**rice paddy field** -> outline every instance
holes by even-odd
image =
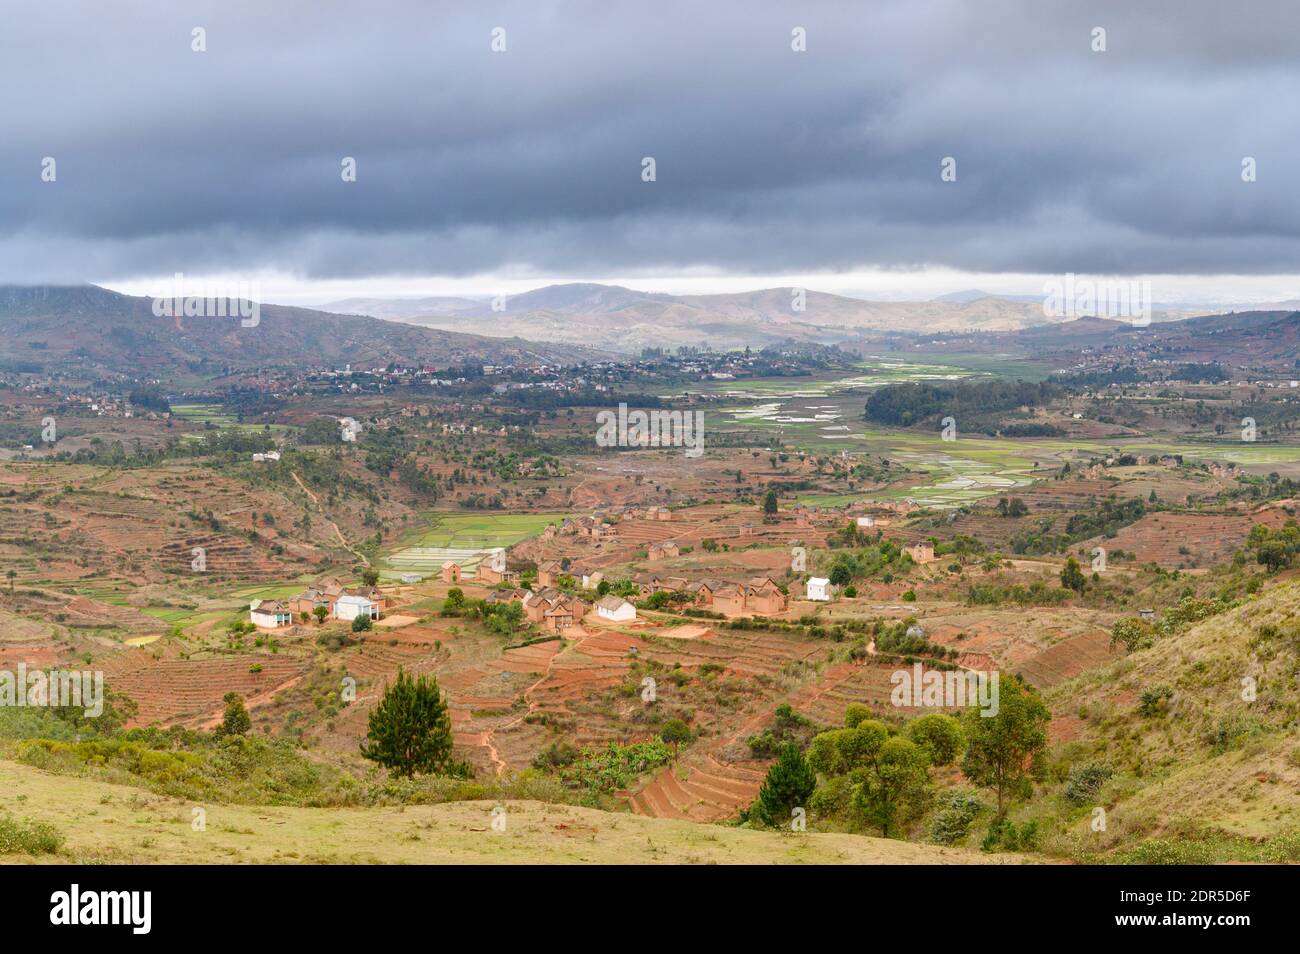
[[[274,432],[283,432],[289,429],[285,424],[247,424],[239,422],[237,416],[226,412],[223,404],[197,403],[194,404],[175,404],[171,406],[172,415],[180,420],[196,424],[211,425],[218,428],[231,428],[241,430],[264,430],[268,428]],[[185,437],[193,439],[200,435],[186,434]]]
[[[473,579],[479,562],[492,549],[498,547],[508,548],[543,531],[548,524],[562,522],[568,514],[457,514],[430,514],[431,525],[405,538],[394,551],[381,560],[379,566],[382,578],[395,579],[406,573],[418,573],[426,577],[436,574],[446,561],[459,563],[465,576]]]
[[[776,379],[715,383],[708,390],[733,399],[719,408],[719,427],[770,428],[779,441],[813,453],[844,451],[896,460],[928,478],[919,484],[841,497],[806,497],[801,503],[834,506],[851,500],[908,498],[923,506],[940,509],[957,507],[986,497],[1010,492],[1033,483],[1037,475],[1071,462],[1120,453],[1181,455],[1189,460],[1229,462],[1252,469],[1300,464],[1300,447],[1207,438],[1206,442],[1171,442],[1139,438],[1108,442],[1074,439],[964,437],[944,441],[939,433],[882,430],[868,427],[862,416],[865,389],[906,381],[949,380],[1001,371],[1011,359],[986,356],[973,367],[878,358],[861,363],[862,375],[810,380]],[[1034,377],[1047,369],[1023,367],[1021,376]]]
[[[229,426],[237,424],[236,416],[225,413],[223,405],[215,404],[195,403],[197,404],[175,404],[170,407],[173,416],[185,421],[204,424],[210,423],[216,426]]]

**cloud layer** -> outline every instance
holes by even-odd
[[[94,0],[64,0],[12,12],[0,35],[0,80],[6,90],[0,160],[0,281],[111,281],[159,274],[274,269],[312,279],[543,271],[593,275],[709,267],[743,275],[879,267],[945,267],[984,272],[1293,273],[1300,258],[1300,129],[1293,112],[1300,95],[1300,6],[1286,0],[1237,7],[1199,0],[1060,4],[1031,0],[779,3],[750,0],[632,5],[591,2],[457,5],[395,0],[103,4]],[[357,182],[341,181],[342,157],[356,157]],[[41,159],[56,158],[57,182],[41,182]],[[657,182],[641,181],[642,157],[656,158]],[[957,181],[941,182],[940,161],[956,158]],[[1245,156],[1258,161],[1258,182],[1241,181]],[[792,28],[806,29],[807,52],[791,51]],[[206,29],[207,53],[191,51],[193,28]],[[505,28],[506,53],[491,51],[492,28]],[[1094,26],[1106,28],[1106,53],[1092,52]]]

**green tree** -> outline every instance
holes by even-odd
[[[1154,630],[1152,626],[1141,618],[1122,618],[1115,622],[1112,628],[1110,646],[1122,645],[1128,653],[1147,648],[1152,644],[1154,637]]]
[[[670,719],[664,725],[660,733],[660,737],[664,742],[673,746],[674,755],[676,754],[679,744],[691,741],[692,733],[688,725],[682,719]]]
[[[1046,746],[1050,713],[1035,690],[1016,676],[1000,678],[996,714],[987,717],[978,706],[971,706],[962,715],[967,745],[961,768],[966,777],[976,784],[991,788],[996,792],[998,817],[1003,816],[1006,796],[1021,793],[1029,787],[1029,773],[1033,761]]]
[[[775,489],[770,489],[764,497],[763,508],[764,515],[775,515],[778,511],[778,497]]]
[[[959,720],[952,716],[939,713],[929,713],[907,723],[906,736],[926,751],[931,764],[938,766],[945,766],[953,763],[960,757],[965,745],[965,737]]]
[[[328,607],[324,606],[318,606],[313,609],[312,613],[316,618],[318,622],[323,624],[329,613]]]
[[[379,579],[379,570],[372,568],[368,568],[361,573],[361,578],[364,585],[370,587],[377,586]]]
[[[218,736],[239,735],[245,735],[251,728],[251,720],[242,697],[235,692],[229,692],[222,698],[226,704],[222,724],[217,730]]]
[[[811,767],[827,776],[847,776],[856,786],[853,804],[868,823],[878,827],[886,838],[904,820],[920,810],[929,794],[928,755],[924,749],[909,739],[893,734],[891,728],[878,720],[864,719],[852,727],[821,733],[812,740],[808,757]]]
[[[368,613],[363,613],[352,619],[351,628],[351,632],[361,632],[371,630],[373,625],[370,617]]]
[[[1087,583],[1086,578],[1082,572],[1079,564],[1075,558],[1070,556],[1060,574],[1060,579],[1062,586],[1081,593]]]
[[[386,686],[381,700],[370,712],[366,739],[360,744],[363,756],[384,766],[399,777],[441,772],[447,768],[452,752],[451,720],[436,679],[432,674],[413,678],[400,667],[395,682]]]
[[[458,587],[452,587],[448,591],[442,607],[444,613],[457,613],[464,609],[465,605],[465,598],[463,590]]]
[[[12,594],[14,588],[14,581],[18,573],[13,569],[11,568],[6,571],[6,577],[9,582],[10,589]]]
[[[854,728],[864,721],[872,718],[872,711],[870,706],[860,703],[851,703],[847,705],[844,718],[845,726],[849,728]]]
[[[928,756],[923,748],[910,740],[898,735],[885,740],[876,753],[863,777],[855,799],[855,805],[868,822],[879,827],[883,837],[888,837],[898,824],[919,812],[929,795]]]
[[[790,819],[794,808],[806,806],[816,787],[816,774],[795,743],[788,743],[782,747],[776,763],[771,766],[760,789],[752,810],[760,821],[768,825],[779,825]]]

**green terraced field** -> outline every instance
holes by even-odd
[[[405,537],[396,549],[386,555],[380,562],[381,575],[387,579],[398,578],[402,573],[415,572],[427,576],[436,574],[445,561],[458,562],[471,578],[477,564],[488,551],[496,547],[508,547],[542,532],[548,524],[563,522],[567,514],[456,514],[430,514],[431,526]]]

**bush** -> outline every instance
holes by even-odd
[[[1141,692],[1139,703],[1139,711],[1141,715],[1148,717],[1154,716],[1163,712],[1168,708],[1168,702],[1173,696],[1173,688],[1165,684],[1159,684]]]
[[[1030,820],[1019,827],[1004,817],[993,821],[981,846],[982,851],[1014,851],[1031,850],[1036,847],[1038,832],[1038,823]]]
[[[622,744],[611,742],[604,748],[584,748],[577,759],[562,775],[566,782],[586,789],[591,800],[598,794],[607,794],[626,787],[644,772],[670,762],[673,754],[671,749],[665,742],[656,739],[638,743]]]
[[[372,630],[372,621],[369,615],[359,615],[351,622],[351,632],[360,632]]]
[[[579,756],[579,750],[572,744],[563,740],[559,740],[542,749],[535,758],[532,764],[536,768],[545,770],[561,768],[571,765]]]
[[[932,821],[929,834],[930,840],[940,844],[951,845],[965,838],[973,821],[985,807],[983,801],[974,793],[959,791],[947,791],[938,796],[940,808]]]
[[[57,853],[63,845],[64,838],[56,829],[49,825],[7,815],[0,815],[0,854],[23,854],[32,855]]]
[[[1064,796],[1070,803],[1081,806],[1093,803],[1101,789],[1114,773],[1112,768],[1102,763],[1091,763],[1085,765],[1072,767],[1065,787]]]

